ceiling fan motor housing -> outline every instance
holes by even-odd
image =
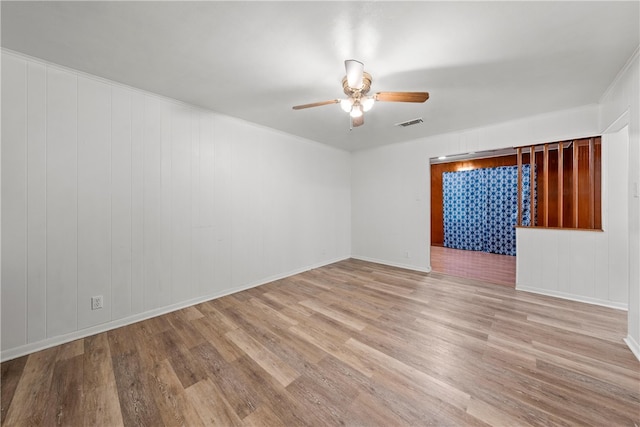
[[[363,85],[359,88],[353,88],[348,85],[347,75],[343,78],[342,83],[344,92],[347,96],[352,97],[356,99],[362,95],[366,95],[369,91],[372,83],[372,78],[370,74],[366,72],[363,72]]]

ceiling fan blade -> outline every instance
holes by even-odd
[[[359,89],[363,86],[363,82],[364,64],[356,60],[345,60],[345,65],[347,81],[349,87],[355,89]]]
[[[379,92],[375,94],[375,98],[377,101],[390,102],[408,102],[421,103],[426,101],[429,97],[429,92]]]
[[[340,101],[339,99],[335,99],[333,100],[325,101],[312,103],[308,104],[299,105],[292,107],[294,110],[298,110],[302,109],[315,107],[327,105],[332,104],[339,103]]]
[[[352,118],[352,127],[358,127],[363,125],[364,123],[364,114],[363,114],[358,117]]]

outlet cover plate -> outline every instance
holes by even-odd
[[[99,295],[101,296],[96,296],[91,298],[91,309],[94,310],[100,309],[103,308],[103,296]]]

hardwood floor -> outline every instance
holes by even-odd
[[[485,252],[453,249],[439,246],[431,246],[431,267],[434,272],[460,277],[468,278],[491,283],[515,287],[516,277],[516,256],[494,254]]]
[[[626,312],[542,296],[436,273],[424,274],[351,259],[138,323],[2,363],[2,420],[4,425],[129,425],[317,426],[334,425],[379,426],[427,425],[483,426],[562,425],[632,426],[640,424],[640,364],[622,341],[626,333]]]

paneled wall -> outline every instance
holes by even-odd
[[[627,217],[628,201],[628,167],[626,162],[629,148],[628,140],[624,134],[604,135],[601,147],[603,162],[604,188],[602,200],[603,216],[603,231],[599,231],[517,228],[517,289],[525,290],[626,309],[629,302],[629,229]]]
[[[622,214],[629,227],[627,231],[629,242],[629,299],[628,332],[627,343],[634,352],[636,356],[640,361],[640,191],[638,187],[640,183],[640,46],[616,78],[601,100],[601,126],[604,132],[617,133],[622,127],[628,136],[629,149],[624,162],[628,168],[628,187],[627,191],[628,207],[627,212]]]
[[[29,351],[278,278],[350,256],[350,157],[349,153],[96,78],[7,52],[2,53],[2,354],[3,360]],[[105,308],[91,311],[90,297],[102,294]]]

